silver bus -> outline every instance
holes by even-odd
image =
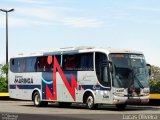
[[[105,48],[83,47],[74,47],[72,48],[64,48],[47,52],[44,52],[40,54],[23,55],[19,55],[10,59],[9,68],[9,94],[11,98],[26,100],[33,100],[35,106],[43,106],[47,105],[51,101],[58,102],[60,106],[64,107],[69,106],[73,103],[85,103],[88,109],[93,109],[97,108],[99,104],[110,104],[115,105],[119,109],[124,109],[127,104],[143,104],[148,103],[149,99],[149,70],[142,52],[130,50],[120,49]]]

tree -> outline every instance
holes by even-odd
[[[150,87],[150,92],[153,94],[157,93],[160,94],[160,67],[156,66],[152,65],[154,66],[151,66],[151,74]]]
[[[154,80],[158,80],[159,79],[160,81],[160,67],[158,66],[152,65],[151,68],[152,79]]]
[[[7,92],[8,89],[7,88],[8,73],[8,65],[7,64],[5,65],[1,65],[0,63],[0,92]]]

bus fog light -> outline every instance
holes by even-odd
[[[119,99],[114,99],[112,100],[116,103],[120,101]]]

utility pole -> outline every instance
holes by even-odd
[[[8,65],[8,14],[9,12],[13,12],[15,10],[13,9],[8,10],[2,9],[0,9],[1,12],[5,12],[6,14],[6,65]],[[8,74],[6,72],[6,82],[8,86]]]
[[[13,12],[15,10],[13,9],[8,10],[0,9],[0,11],[7,13],[6,14],[6,64],[8,64],[8,12]]]

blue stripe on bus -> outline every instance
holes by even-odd
[[[84,90],[88,89],[95,90],[111,90],[111,88],[110,87],[106,88],[99,85],[79,85],[79,90],[84,89]]]
[[[41,85],[10,85],[9,88],[12,89],[32,89],[36,88],[41,89]]]
[[[84,90],[88,89],[95,90],[109,90],[112,88],[105,88],[98,85],[99,86],[95,85],[79,85],[79,90],[84,89]],[[41,85],[10,85],[10,87],[9,85],[10,89],[32,89],[36,88],[41,89]]]
[[[46,84],[52,84],[54,82],[52,80],[50,81],[45,80],[42,76],[41,80]]]

